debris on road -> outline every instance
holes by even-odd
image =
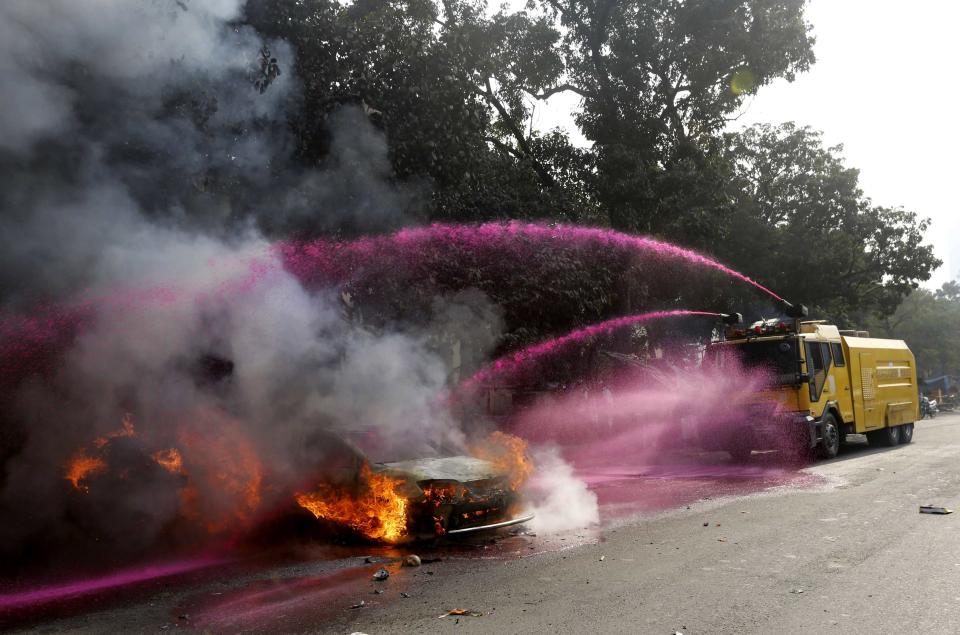
[[[705,527],[709,527],[709,522],[704,522],[703,525]]]
[[[602,562],[605,560],[605,555],[601,555],[599,558],[599,561]]]
[[[400,596],[403,598],[409,598],[411,597],[408,593],[404,592],[400,592]]]
[[[928,505],[924,505],[919,507],[919,512],[922,514],[933,514],[942,515],[951,514],[953,511],[944,507]]]
[[[390,575],[388,571],[384,568],[380,568],[373,574],[372,579],[375,581],[382,581],[387,579]]]
[[[403,560],[403,566],[412,567],[417,567],[421,566],[421,557],[412,554],[407,556]]]
[[[365,602],[366,601],[362,600],[358,603],[350,606],[349,609],[359,609],[365,606]]]
[[[437,617],[440,619],[445,618],[449,616],[464,616],[479,617],[483,615],[483,613],[478,611],[467,609],[461,609],[451,609],[446,613]]]
[[[790,591],[790,592],[796,594],[803,594],[805,590],[801,589],[795,589]]]
[[[381,589],[376,589],[372,591],[372,594],[376,595],[380,595],[384,593],[385,592]]]

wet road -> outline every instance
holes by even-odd
[[[862,633],[957,632],[960,610],[960,514],[937,516],[918,514],[919,504],[932,503],[960,509],[960,416],[944,416],[918,425],[914,444],[886,450],[871,450],[861,442],[846,449],[837,459],[813,466],[806,471],[824,477],[823,485],[801,489],[788,488],[710,502],[611,530],[598,545],[465,571],[444,571],[441,578],[421,587],[420,598],[355,617],[340,632],[358,630],[372,634],[412,632],[537,633]],[[443,608],[468,607],[485,613],[480,617],[462,617],[456,626],[436,617]]]
[[[602,530],[554,536],[503,536],[494,543],[483,540],[419,551],[421,556],[443,559],[415,568],[402,568],[395,560],[403,551],[372,550],[376,563],[364,564],[358,550],[321,550],[285,564],[240,563],[193,573],[189,578],[163,580],[132,590],[112,592],[21,613],[5,625],[37,632],[159,632],[183,629],[209,632],[456,633],[775,633],[830,632],[845,633],[955,632],[960,612],[960,513],[946,516],[920,515],[918,505],[929,503],[960,507],[960,416],[945,416],[918,425],[913,445],[875,451],[858,439],[835,460],[817,464],[797,474],[770,469],[761,458],[745,472],[732,469],[721,456],[699,464],[657,466],[588,475],[603,504],[605,524]],[[392,574],[385,582],[373,582],[369,576],[383,563]],[[438,617],[451,609],[467,609],[477,615]],[[651,496],[629,496],[630,491],[651,492]]]

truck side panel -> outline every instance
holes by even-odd
[[[866,338],[844,338],[844,346],[848,349],[851,362],[850,378],[854,400],[855,430],[860,433],[888,426],[895,426],[912,422],[919,418],[919,401],[914,357],[903,341]]]
[[[874,354],[870,352],[856,352],[850,357],[854,362],[851,367],[850,381],[853,387],[855,422],[855,431],[859,433],[878,428],[882,426],[882,419],[876,405],[875,364]]]

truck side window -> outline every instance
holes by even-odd
[[[807,367],[810,378],[809,384],[811,401],[815,402],[819,400],[821,393],[826,381],[829,358],[829,349],[817,342],[806,342],[806,348],[808,363]],[[828,357],[824,359],[825,352]]]
[[[842,344],[838,343],[834,343],[830,346],[832,346],[834,363],[836,367],[845,367],[845,362],[843,354]]]
[[[822,352],[822,357],[824,361],[824,368],[828,373],[832,365],[831,347],[829,343],[821,343],[820,345]]]

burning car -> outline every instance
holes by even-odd
[[[296,494],[296,502],[319,519],[333,523],[371,540],[393,543],[497,529],[526,522],[533,518],[533,514],[522,512],[519,488],[532,470],[523,440],[498,432],[472,450],[475,456],[461,455],[418,458],[389,462],[372,462],[356,445],[343,441],[351,449],[350,460],[334,468],[319,486]]]

